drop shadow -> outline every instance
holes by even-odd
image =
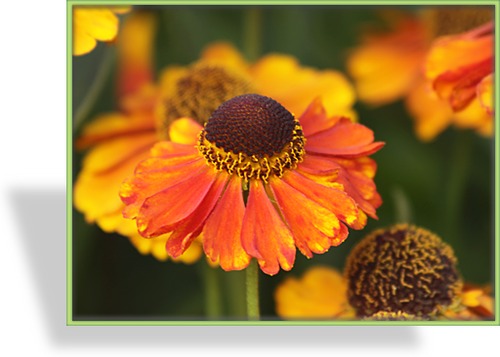
[[[144,348],[153,347],[185,347],[202,348],[222,346],[239,348],[243,346],[254,347],[279,348],[286,345],[288,349],[338,347],[360,346],[364,348],[405,349],[419,344],[418,329],[412,326],[224,326],[66,326],[66,193],[64,187],[58,188],[12,188],[9,192],[9,200],[17,220],[26,261],[32,272],[31,277],[39,295],[38,299],[46,327],[47,339],[56,346],[65,347],[119,346]]]

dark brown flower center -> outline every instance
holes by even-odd
[[[385,230],[377,230],[363,239],[351,252],[346,263],[345,273],[348,281],[348,295],[350,304],[354,307],[360,316],[369,316],[380,311],[391,312],[399,312],[425,317],[436,313],[439,308],[450,305],[458,295],[462,285],[456,265],[457,261],[451,247],[443,242],[440,238],[426,230],[406,225],[401,225]]]
[[[294,116],[280,104],[271,98],[255,94],[249,94],[236,97],[224,103],[214,111],[205,128],[205,138],[218,147],[236,154],[243,153],[249,156],[255,155],[259,158],[270,157],[280,152],[292,139],[296,123]]]
[[[210,164],[214,165],[217,170],[225,170],[231,174],[236,173],[246,180],[253,178],[267,180],[270,175],[282,176],[285,169],[292,169],[301,161],[304,154],[304,145],[305,141],[300,124],[282,105],[270,98],[255,94],[246,94],[231,99],[219,106],[212,114],[200,136],[198,149]]]

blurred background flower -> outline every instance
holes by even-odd
[[[360,36],[367,24],[385,25],[379,16],[377,7],[285,6],[255,8],[242,6],[133,6],[126,18],[141,12],[155,23],[150,40],[132,39],[128,48],[143,48],[129,65],[124,64],[123,46],[120,42],[121,35],[128,36],[126,22],[120,28],[115,47],[99,42],[86,56],[73,56],[72,99],[75,122],[74,143],[79,143],[73,154],[72,176],[75,184],[80,175],[95,178],[111,173],[110,162],[124,164],[134,145],[112,151],[91,163],[87,158],[95,148],[133,133],[138,137],[150,135],[152,144],[166,135],[157,116],[166,112],[168,98],[158,99],[174,90],[183,81],[167,81],[166,70],[180,69],[179,74],[188,73],[204,58],[225,58],[245,77],[263,86],[271,78],[266,95],[275,95],[271,91],[290,89],[290,83],[302,83],[299,88],[313,97],[329,88],[342,88],[343,97],[331,92],[335,108],[327,108],[327,117],[341,110],[346,114],[354,113],[360,122],[374,131],[378,139],[388,145],[377,154],[377,190],[385,204],[377,210],[378,221],[368,220],[365,231],[351,231],[349,239],[328,253],[315,256],[314,262],[342,271],[346,257],[366,231],[391,225],[402,218],[429,228],[453,247],[464,281],[485,287],[493,281],[491,242],[493,234],[493,186],[492,141],[468,131],[459,131],[447,124],[440,127],[438,135],[430,131],[435,141],[423,143],[415,137],[412,119],[403,101],[406,93],[375,107],[354,100],[357,95],[345,75],[350,51],[360,45]],[[160,261],[150,256],[145,257],[137,253],[158,251],[153,246],[136,248],[114,230],[111,220],[107,229],[99,215],[81,207],[73,212],[73,307],[75,319],[129,318],[134,319],[193,319],[205,315],[204,280],[197,270],[204,262],[200,261],[191,266]],[[237,271],[227,273],[217,268],[216,273],[221,284],[221,313],[232,318],[245,316],[241,303],[244,298],[244,275]],[[289,277],[302,275],[311,265],[311,261],[298,254],[291,272],[281,272],[272,277],[261,275],[261,312],[264,319],[279,319],[273,297],[276,287]],[[249,29],[257,23],[259,30],[255,47],[248,49]],[[393,8],[415,17],[429,6]],[[485,295],[470,293],[463,298],[470,304],[487,299]],[[486,78],[481,91],[482,102],[487,104],[489,87]],[[112,188],[95,184],[95,193],[111,194]],[[104,113],[110,113],[109,125],[98,127]],[[298,117],[306,106],[301,104],[293,113]],[[171,96],[173,102],[184,101],[182,97]],[[155,241],[138,238],[141,244]],[[109,213],[119,213],[118,204]],[[133,30],[134,36],[141,36],[141,31]],[[148,25],[138,25],[147,32]],[[455,34],[468,31],[460,28]],[[432,36],[426,46],[430,48]],[[432,108],[426,104],[419,108]]]

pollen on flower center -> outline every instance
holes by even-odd
[[[231,174],[235,173],[246,180],[253,178],[267,180],[269,176],[273,174],[281,177],[285,169],[294,168],[302,159],[304,152],[304,139],[301,127],[293,115],[277,102],[271,98],[255,94],[246,94],[231,99],[221,105],[213,112],[200,136],[198,148],[209,163],[214,165],[217,170],[225,170]]]
[[[176,81],[174,90],[171,96],[169,96],[165,103],[166,108],[163,126],[167,129],[173,121],[182,117],[188,117],[197,121],[201,124],[205,123],[216,108],[224,102],[236,96],[252,92],[253,87],[249,79],[242,73],[219,66],[206,64],[199,64],[193,66],[182,76]]]

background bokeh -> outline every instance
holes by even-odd
[[[431,143],[423,143],[414,136],[412,120],[401,102],[374,108],[357,102],[355,106],[361,123],[374,130],[377,141],[386,141],[386,146],[372,157],[378,162],[378,172],[375,181],[384,202],[378,211],[379,221],[371,220],[363,231],[351,231],[349,238],[341,246],[308,260],[298,252],[295,267],[289,272],[281,272],[273,277],[261,274],[261,311],[264,318],[276,319],[273,296],[276,287],[287,275],[299,276],[310,266],[320,264],[328,265],[342,269],[346,256],[359,239],[374,229],[397,223],[402,219],[401,212],[409,210],[411,222],[435,232],[453,247],[459,261],[459,268],[465,280],[477,284],[492,283],[494,258],[493,243],[493,167],[493,140],[481,137],[473,132],[449,128]],[[161,263],[151,256],[143,256],[122,236],[104,233],[97,226],[86,224],[81,213],[73,211],[73,320],[137,319],[155,320],[204,319],[204,295],[203,260],[191,266],[169,261]],[[380,7],[350,6],[268,6],[260,8],[261,28],[260,53],[280,52],[293,55],[304,65],[320,68],[332,68],[345,72],[346,57],[350,48],[358,45],[361,33],[367,24],[377,24]],[[159,21],[156,43],[156,64],[158,71],[171,64],[188,64],[196,60],[203,47],[215,41],[228,41],[244,51],[246,6],[142,6],[141,10],[154,12]],[[94,51],[87,55],[73,58],[73,113],[80,106],[103,65],[113,57],[114,46],[100,43]],[[224,319],[237,319],[244,317],[244,272],[224,272],[218,269],[224,303]],[[99,113],[115,110],[115,74],[111,71],[97,100],[85,117],[86,123]],[[72,173],[75,180],[81,167],[82,153],[74,152]],[[405,7],[404,11],[417,11],[417,7]],[[80,134],[77,127],[74,138]]]

